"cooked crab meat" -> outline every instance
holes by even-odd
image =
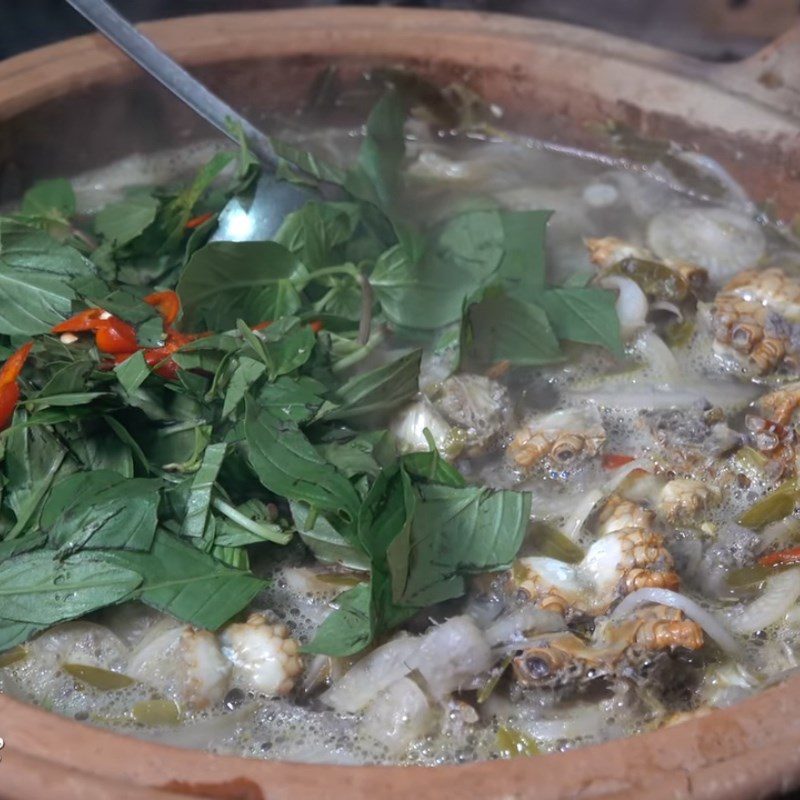
[[[619,530],[602,537],[592,544],[581,563],[583,570],[590,578],[595,588],[595,609],[607,610],[620,598],[638,589],[648,587],[677,589],[679,581],[672,558],[664,546],[662,536],[653,530],[640,527],[631,527]]]
[[[689,522],[721,501],[721,492],[716,486],[692,479],[678,478],[670,481],[661,489],[657,504],[657,510],[665,519],[672,523]]]
[[[227,626],[220,635],[224,654],[233,665],[233,681],[238,687],[271,697],[286,695],[293,689],[295,680],[302,670],[302,663],[297,642],[290,635],[285,625],[269,623],[263,614],[253,612],[244,623],[234,623]]]
[[[157,688],[181,705],[191,709],[200,710],[219,702],[227,692],[232,665],[224,656],[214,635],[208,631],[185,625],[160,630],[141,643],[131,658],[125,671],[129,675]]]
[[[766,475],[773,480],[783,477],[788,477],[799,474],[798,469],[800,465],[800,449],[798,449],[798,434],[795,427],[784,425],[756,415],[746,415],[745,420],[745,425],[748,435],[748,443],[766,457],[767,461],[764,467]]]
[[[608,533],[592,544],[579,564],[572,565],[547,557],[530,557],[518,559],[514,566],[512,574],[518,593],[531,599],[544,610],[553,611],[568,617],[598,616],[604,613],[622,597],[640,588],[655,587],[676,589],[679,581],[671,556],[664,546],[662,537],[654,531],[640,527],[628,527]]]
[[[550,634],[542,637],[513,660],[513,669],[516,680],[525,687],[549,687],[558,688],[592,681],[599,678],[631,677],[655,656],[680,649],[696,650],[703,646],[702,628],[694,622],[686,619],[679,610],[657,605],[641,609],[621,622],[607,622],[597,626],[591,639],[587,641],[572,633]]]
[[[654,513],[643,505],[624,498],[619,495],[613,495],[608,498],[598,514],[597,521],[597,532],[599,536],[604,536],[610,533],[629,528],[640,528],[647,529],[651,527],[655,518]]]
[[[714,339],[714,352],[724,360],[732,360],[758,375],[766,375],[782,367],[795,371],[800,360],[800,280],[779,268],[770,268],[762,271],[747,270],[737,275],[724,286],[715,299],[711,312],[711,322]]]
[[[482,375],[470,374],[460,374],[449,377],[431,392],[431,400],[448,422],[463,432],[462,440],[466,455],[474,455],[483,451],[494,443],[505,429],[509,406],[509,400],[505,388],[498,382]]]
[[[540,465],[557,470],[568,468],[597,455],[606,439],[606,435],[599,412],[595,406],[563,410],[541,415],[529,417],[517,431],[506,449],[506,455],[512,464],[524,470],[530,470]]]
[[[736,449],[741,444],[742,436],[728,426],[725,414],[720,408],[699,404],[686,408],[641,412],[640,423],[652,438],[655,448],[654,454],[661,469],[686,474],[701,475],[713,470],[718,465],[720,457]]]
[[[645,247],[615,237],[587,238],[586,243],[592,261],[605,271],[611,271],[634,278],[648,295],[655,298],[682,301],[691,293],[701,290],[708,283],[708,274],[706,270],[695,264],[685,261],[658,258],[654,253]]]
[[[757,405],[761,414],[765,419],[783,426],[787,426],[797,421],[797,411],[800,406],[800,382],[793,382],[766,394],[759,398]]]

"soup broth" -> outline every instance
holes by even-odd
[[[37,633],[0,655],[0,690],[49,710],[131,735],[227,754],[310,762],[438,765],[562,750],[646,731],[737,702],[797,669],[800,583],[796,478],[797,322],[800,318],[800,250],[790,230],[772,222],[713,161],[673,145],[657,144],[644,164],[622,148],[617,156],[583,152],[489,130],[441,133],[413,118],[405,127],[404,183],[392,206],[409,229],[431,230],[460,215],[481,227],[497,212],[553,211],[546,225],[547,296],[535,314],[548,314],[547,336],[561,341],[559,354],[538,364],[528,354],[551,345],[529,331],[530,316],[499,332],[492,326],[518,306],[496,304],[488,281],[467,315],[472,346],[458,324],[423,333],[392,318],[389,272],[377,276],[370,244],[355,269],[381,300],[367,340],[337,334],[335,316],[357,319],[364,299],[356,284],[325,283],[313,296],[329,350],[353,362],[340,371],[349,379],[423,348],[417,393],[395,407],[381,399],[376,412],[341,424],[358,444],[335,456],[336,431],[331,427],[314,445],[363,494],[393,457],[438,451],[445,477],[416,498],[428,508],[459,490],[450,469],[469,486],[526,496],[524,533],[510,560],[499,554],[488,570],[469,560],[437,580],[463,582],[463,592],[444,590],[409,571],[393,596],[430,598],[351,652],[310,645],[331,613],[342,613],[342,593],[376,582],[376,565],[317,510],[276,490],[219,547],[242,546],[248,526],[274,526],[274,542],[248,541],[250,569],[266,582],[235,620],[210,633],[182,622],[174,607],[129,599]],[[132,159],[74,180],[80,219],[90,219],[108,205],[189,174],[219,149],[213,143],[188,152]],[[130,427],[133,457],[117,468],[128,477],[171,481],[196,474],[212,435],[193,427],[185,465],[157,463],[152,444]],[[337,164],[356,164],[365,130],[328,128],[291,133],[293,144]],[[495,496],[486,494],[435,518],[443,531],[467,506],[472,537],[498,535],[484,519]],[[447,246],[484,260],[491,248],[472,228],[454,230]],[[214,507],[232,524],[241,524],[245,499],[219,494]],[[241,396],[274,367],[251,357]],[[447,550],[425,551],[422,539],[404,557],[435,565]],[[219,477],[230,495],[243,465],[227,462]],[[214,373],[201,363],[177,362],[198,381]],[[180,435],[168,410],[159,423],[163,436]],[[86,332],[61,334],[62,347],[80,346]],[[141,383],[126,394],[149,415]],[[543,225],[544,220],[510,214],[505,224]],[[150,282],[153,289],[174,285],[164,273]],[[160,471],[141,469],[137,447]],[[195,229],[207,223],[201,213],[187,222]],[[540,256],[522,251],[528,270]],[[617,327],[608,326],[609,301]],[[225,442],[238,442],[232,426]]]

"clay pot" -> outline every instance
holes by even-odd
[[[146,32],[236,106],[263,114],[289,113],[305,100],[324,66],[336,66],[341,86],[354,85],[365,67],[401,63],[442,84],[458,79],[505,109],[505,127],[597,148],[597,124],[613,119],[649,136],[673,139],[717,158],[761,201],[770,199],[786,219],[793,217],[800,198],[800,100],[795,90],[800,72],[800,35],[791,32],[769,50],[738,66],[710,66],[632,42],[559,24],[494,15],[384,9],[332,9],[216,15],[147,24]],[[259,800],[444,798],[697,798],[727,800],[762,797],[800,785],[800,678],[793,678],[735,707],[630,739],[560,754],[443,768],[333,767],[219,757],[127,738],[59,717],[0,696],[0,795],[4,798],[156,798],[192,795]],[[206,127],[100,38],[91,35],[21,55],[0,64],[0,201],[14,198],[35,178],[74,174],[135,151],[148,152],[210,135]]]

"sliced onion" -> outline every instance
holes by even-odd
[[[713,283],[722,283],[743,269],[754,266],[762,258],[766,245],[761,226],[749,216],[724,207],[701,207],[691,208],[684,207],[665,210],[655,216],[648,225],[647,238],[648,245],[660,258],[692,262],[707,269]]]
[[[359,661],[321,697],[325,703],[340,712],[354,713],[364,708],[382,691],[414,670],[421,674],[432,697],[440,699],[461,686],[469,678],[490,668],[494,660],[487,641],[472,619],[466,616],[458,616],[430,628],[425,634],[416,637],[400,636],[373,651]]]
[[[647,363],[651,381],[680,387],[682,380],[682,372],[673,353],[663,340],[652,330],[647,330],[637,339],[635,347]]]
[[[581,703],[567,713],[555,718],[537,718],[527,715],[514,720],[514,726],[526,734],[536,739],[548,741],[580,738],[596,735],[602,730],[607,723],[609,716],[609,710],[601,703]]]
[[[800,596],[800,569],[795,568],[777,574],[767,579],[761,595],[755,600],[731,613],[729,623],[734,631],[741,634],[750,634],[768,627],[782,619],[794,606]]]
[[[385,746],[391,754],[398,754],[404,751],[412,741],[425,735],[433,720],[433,711],[425,694],[415,681],[405,676],[392,684],[378,695],[366,709],[360,730]]]
[[[646,317],[648,310],[648,301],[643,291],[632,279],[616,275],[609,275],[600,280],[599,284],[604,288],[618,290],[618,295],[615,307],[620,324],[621,335],[624,340],[631,339],[646,323]]]
[[[490,646],[496,646],[505,643],[518,640],[525,634],[536,634],[547,633],[564,630],[566,626],[563,617],[558,614],[543,610],[531,602],[507,614],[503,615],[483,632]]]
[[[740,658],[742,654],[741,648],[724,626],[714,615],[686,596],[673,591],[661,588],[644,588],[635,591],[625,597],[612,613],[610,619],[614,621],[623,618],[641,606],[648,604],[659,604],[679,609],[688,617],[701,626],[704,630],[726,653],[735,658]]]

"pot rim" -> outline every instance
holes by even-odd
[[[274,800],[312,791],[326,798],[347,798],[380,791],[386,800],[416,794],[420,800],[459,793],[487,798],[626,797],[693,797],[734,799],[763,795],[800,783],[800,677],[794,677],[735,706],[635,737],[544,756],[443,767],[337,766],[236,758],[158,744],[87,726],[0,695],[0,734],[5,740],[0,770],[34,759],[41,774],[50,774],[60,797],[87,797],[83,783],[80,793],[68,794],[70,773],[119,786],[120,797],[172,796],[161,791],[142,796],[136,787],[163,787],[169,778],[196,785],[225,784],[244,775]],[[718,86],[714,67],[645,45],[564,24],[483,13],[386,8],[323,8],[214,14],[148,23],[142,29],[187,65],[231,60],[231,41],[236,39],[236,59],[264,56],[268,45],[273,57],[298,53],[296,35],[303,34],[304,52],[327,55],[384,55],[388,36],[392,55],[436,58],[439,51],[452,53],[467,40],[473,49],[460,58],[477,66],[500,63],[504,70],[520,65],[525,54],[569,52],[578,63],[600,64],[602,75],[583,75],[587,81],[620,82],[612,90],[623,96],[641,91],[643,105],[677,113],[687,111],[676,93],[683,89],[696,98],[717,98],[717,108],[694,107],[700,123],[711,118],[728,125],[742,111],[758,109],[757,129],[769,136],[798,137],[796,120],[778,104],[770,104],[760,93],[754,102],[751,82]],[[95,33],[22,54],[0,64],[0,119],[12,117],[65,92],[65,87],[126,81],[139,70]]]

